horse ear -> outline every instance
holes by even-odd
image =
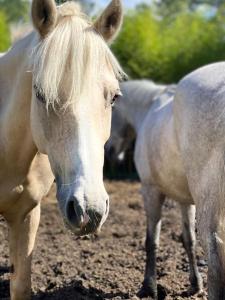
[[[34,26],[42,37],[44,37],[55,28],[56,23],[57,19],[57,10],[56,5],[54,0],[33,0],[32,3],[32,8],[31,12],[32,16],[32,19]]]
[[[98,33],[102,35],[106,42],[110,42],[115,38],[119,31],[121,27],[123,19],[123,12],[121,0],[112,0],[111,2],[102,14],[96,21],[94,25],[94,27]]]

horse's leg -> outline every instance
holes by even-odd
[[[218,233],[214,232],[210,232],[210,241],[208,257],[208,299],[211,300],[225,300],[225,243],[225,238],[221,239],[221,238]]]
[[[155,186],[143,186],[142,191],[144,200],[147,219],[146,247],[146,254],[147,256],[145,270],[145,275],[143,285],[138,295],[141,299],[142,298],[149,296],[153,298],[153,299],[157,299],[157,279],[156,262],[156,258],[157,250],[159,243],[161,224],[161,211],[162,207],[165,197]]]
[[[203,243],[205,244],[208,256],[208,300],[225,300],[225,224],[224,220],[225,210],[225,206],[223,209],[219,204],[219,203],[215,201],[213,206],[220,206],[220,208],[216,208],[208,206],[209,210],[207,215],[198,220],[200,231],[200,236],[204,239]]]
[[[12,265],[11,270],[10,290],[11,300],[26,300],[30,299],[31,289],[31,261],[34,244],[40,218],[40,206],[41,200],[48,192],[53,182],[53,174],[52,174],[47,156],[38,153],[33,161],[31,167],[23,186],[23,190],[19,193],[18,198],[12,205],[10,209],[6,212],[4,216],[8,223],[9,227],[10,260]]]
[[[16,218],[14,222],[9,222],[9,239],[10,251],[11,271],[10,290],[11,300],[25,300],[30,299],[31,293],[31,265],[32,253],[34,245],[40,218],[40,203],[34,208],[32,209],[25,219],[21,218]]]
[[[195,205],[181,204],[182,220],[182,228],[183,244],[188,256],[190,269],[190,279],[191,287],[189,291],[188,292],[189,295],[192,295],[202,290],[202,279],[200,274],[199,273],[197,265],[196,254],[196,244],[195,223]]]

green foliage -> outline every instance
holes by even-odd
[[[172,18],[178,14],[182,12],[188,11],[192,5],[193,1],[191,0],[152,0],[152,5],[151,5],[156,14],[165,18]]]
[[[163,18],[172,19],[179,14],[183,13],[192,12],[196,11],[202,8],[206,11],[208,10],[209,14],[214,9],[218,9],[220,10],[224,3],[224,0],[171,0],[152,0],[151,2],[151,6],[155,13]]]
[[[7,17],[7,21],[10,22],[27,21],[29,18],[29,9],[30,3],[29,5],[29,0],[0,0],[0,5],[1,9],[5,12],[5,14]]]
[[[125,19],[123,28],[118,38],[112,48],[128,75],[134,78],[150,78],[155,81],[167,83],[177,82],[178,80],[191,71],[201,66],[212,62],[221,60],[225,58],[225,29],[222,22],[222,16],[219,15],[209,20],[205,17],[195,12],[184,12],[179,14],[172,19],[168,18],[160,18],[155,16],[150,8],[142,5],[138,10],[129,12]]]
[[[0,52],[3,52],[8,49],[8,48],[10,44],[10,37],[9,28],[7,24],[6,19],[4,12],[0,11]]]

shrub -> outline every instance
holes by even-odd
[[[3,51],[7,50],[10,45],[10,33],[8,24],[7,24],[5,15],[1,10],[0,13],[0,52],[5,52]]]
[[[143,7],[135,11],[130,11],[125,18],[124,26],[118,38],[112,48],[119,59],[126,72],[133,78],[150,78],[155,81],[167,83],[177,82],[178,80],[191,71],[201,66],[212,62],[221,60],[225,58],[225,30],[221,21],[217,18],[207,19],[206,17],[195,12],[189,13],[182,13],[176,16],[172,21],[165,18],[156,18],[149,7]]]

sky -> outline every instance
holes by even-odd
[[[121,0],[124,8],[125,10],[127,9],[134,8],[137,4],[144,3],[150,4],[151,0]],[[103,9],[109,4],[111,0],[92,0],[91,2],[95,3],[95,9],[93,10],[92,15],[94,15],[98,13]],[[82,2],[82,0],[79,1]]]
[[[124,0],[122,1],[125,7],[130,8],[134,7],[139,3],[144,3],[142,2],[149,3],[150,3],[150,0]],[[107,5],[109,2],[109,0],[97,0],[95,1],[97,5],[102,6]]]

